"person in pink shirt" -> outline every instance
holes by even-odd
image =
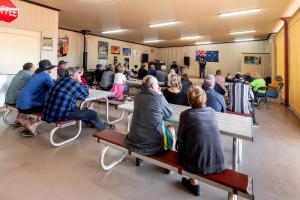
[[[219,68],[216,72],[215,81],[217,83],[225,90],[225,78],[222,74],[221,70]]]

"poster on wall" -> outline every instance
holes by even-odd
[[[244,59],[244,64],[261,65],[261,57],[259,56],[245,56]]]
[[[98,59],[108,59],[108,42],[98,41]]]
[[[219,62],[219,51],[211,51],[200,50],[196,51],[196,61],[198,61],[201,59],[199,58],[203,58],[207,61],[205,62]]]
[[[43,37],[43,50],[52,51],[53,49],[53,39],[51,38]]]
[[[126,56],[131,56],[131,49],[129,48],[123,48],[123,55]]]
[[[58,57],[62,57],[67,55],[68,54],[69,46],[69,38],[67,37],[63,38],[59,38],[58,41]]]
[[[116,64],[118,62],[118,58],[119,57],[115,56],[114,57],[113,63]]]
[[[124,58],[124,65],[126,69],[129,69],[129,58]]]
[[[140,58],[141,56],[141,52],[137,50],[136,55],[136,57]]]
[[[111,54],[120,54],[120,47],[118,46],[111,46]]]
[[[134,48],[132,51],[132,56],[135,57],[136,57],[137,53],[137,52]]]

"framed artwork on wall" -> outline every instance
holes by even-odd
[[[53,39],[52,38],[44,37],[43,38],[43,50],[52,51],[53,49]]]
[[[62,57],[67,55],[68,54],[69,46],[69,38],[67,37],[63,38],[59,38],[58,41],[58,57]]]
[[[98,59],[108,59],[108,42],[98,41]]]
[[[118,46],[111,46],[111,54],[120,54],[120,47]]]
[[[123,48],[123,55],[126,56],[131,56],[131,49],[129,48]]]

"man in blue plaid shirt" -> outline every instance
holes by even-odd
[[[77,100],[82,101],[89,95],[88,88],[81,83],[80,68],[70,67],[66,70],[66,75],[58,80],[50,90],[45,101],[43,112],[43,120],[51,123],[56,121],[67,120],[82,120],[86,122],[90,123],[94,125],[98,131],[103,129],[106,127],[103,123],[99,118],[96,111],[90,110],[80,110],[76,105]]]

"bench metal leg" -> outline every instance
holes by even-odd
[[[132,119],[133,113],[129,113],[127,117],[127,124],[126,129],[127,133],[129,133]]]
[[[107,165],[104,162],[105,155],[107,152],[109,148],[109,146],[106,146],[102,151],[100,155],[100,162],[101,168],[105,171],[107,171],[111,169],[118,164],[123,161],[123,160],[127,155],[127,153],[122,153],[122,154],[118,159],[114,160],[111,164]]]
[[[53,147],[58,147],[73,141],[77,139],[79,136],[81,132],[82,126],[82,121],[77,122],[79,123],[79,128],[77,134],[73,137],[64,141],[58,143],[54,141],[54,138],[53,140],[56,131],[59,129],[64,128],[68,126],[75,125],[71,123],[70,125],[62,126],[63,127],[58,126],[52,129],[50,133],[50,141],[51,145],[55,146]]]
[[[237,200],[237,195],[235,195],[232,193],[228,193],[228,200]]]
[[[9,122],[7,118],[9,114],[10,113],[14,110],[7,109],[7,110],[4,115],[3,118],[3,122],[7,125],[13,125],[17,123],[17,121],[16,120],[12,122]]]
[[[232,168],[234,171],[238,171],[238,145],[239,141],[238,143],[238,138],[233,138],[232,156]],[[228,193],[228,200],[237,200],[237,196],[231,193]]]
[[[243,145],[243,143],[241,139],[238,139],[238,163],[241,163],[242,159]]]
[[[110,121],[109,116],[109,101],[107,97],[105,98],[104,98],[106,102],[106,119],[107,123],[112,124],[116,123],[122,120],[124,115],[124,111],[122,109],[121,116],[119,118],[113,121]]]

